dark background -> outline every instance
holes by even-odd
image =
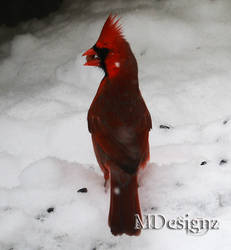
[[[32,18],[38,18],[38,19],[42,18],[46,16],[50,13],[58,9],[61,5],[63,1],[64,0],[1,0],[0,9],[0,25],[14,26],[18,24],[19,22],[28,20]]]

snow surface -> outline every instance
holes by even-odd
[[[0,250],[93,250],[120,249],[191,250],[205,249],[212,250],[230,250],[231,242],[231,73],[231,31],[230,0],[167,0],[155,1],[147,0],[123,1],[116,0],[109,3],[105,0],[85,1],[75,1],[67,0],[60,11],[43,20],[34,20],[20,25],[13,29],[0,27],[0,220]],[[185,231],[161,230],[144,230],[140,237],[115,237],[110,233],[107,223],[107,218],[109,207],[109,192],[105,193],[103,176],[96,162],[91,143],[90,135],[87,129],[86,114],[103,74],[98,68],[83,67],[84,59],[80,55],[95,43],[104,22],[110,12],[117,13],[122,17],[121,21],[124,27],[124,33],[138,60],[140,88],[152,116],[153,129],[150,135],[151,157],[149,165],[140,174],[140,198],[143,214],[152,213],[161,214],[169,218],[174,218],[188,214],[192,217],[215,218],[220,221],[220,229],[208,232],[205,236],[188,236]],[[82,188],[87,188],[87,193],[76,192]]]

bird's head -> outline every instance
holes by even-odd
[[[90,66],[96,66],[102,68],[104,71],[106,76],[110,78],[115,77],[121,70],[124,74],[131,73],[131,69],[137,73],[137,67],[136,60],[132,52],[128,43],[123,36],[120,23],[119,25],[119,20],[116,15],[109,15],[103,27],[99,37],[95,45],[84,53],[83,56],[86,56],[86,63],[83,65]]]

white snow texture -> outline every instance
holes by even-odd
[[[230,250],[231,242],[231,53],[231,29],[230,0],[139,0],[131,1],[113,0],[77,1],[67,0],[59,11],[42,20],[34,20],[20,24],[15,28],[0,27],[0,213],[0,250],[119,250],[123,249],[146,250]],[[139,176],[139,194],[143,214],[161,214],[168,218],[175,218],[189,214],[191,218],[216,218],[219,222],[219,230],[212,230],[203,236],[188,235],[185,230],[143,230],[139,237],[120,236],[116,237],[111,234],[107,222],[109,207],[109,192],[105,193],[103,185],[104,180],[95,158],[87,126],[86,115],[103,75],[102,71],[94,67],[83,67],[85,59],[81,57],[83,52],[93,46],[109,13],[119,13],[126,38],[129,42],[138,62],[140,89],[152,116],[153,128],[150,134],[150,145],[151,157],[150,162]],[[76,192],[82,188],[87,188],[88,192]]]

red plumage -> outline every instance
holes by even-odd
[[[105,182],[110,178],[111,190],[110,210],[108,220],[111,231],[114,235],[120,235],[124,233],[130,235],[139,235],[141,231],[135,228],[135,214],[141,215],[138,195],[137,174],[140,167],[144,167],[149,159],[149,144],[148,140],[149,132],[152,126],[151,121],[151,117],[140,92],[138,81],[138,72],[137,63],[128,43],[122,35],[121,27],[118,19],[114,16],[110,15],[104,25],[98,40],[94,46],[83,54],[87,56],[87,61],[85,65],[99,66],[104,70],[105,76],[101,82],[93,101],[88,112],[88,127],[91,134],[95,153],[98,162],[104,174]]]
[[[112,45],[111,46],[113,47],[117,45],[118,45],[119,42],[123,41],[124,38],[122,32],[122,28],[120,24],[119,25],[119,20],[116,15],[112,16],[113,15],[109,15],[109,16],[105,23],[103,27],[100,35],[98,39],[97,44],[99,47],[108,46]]]

